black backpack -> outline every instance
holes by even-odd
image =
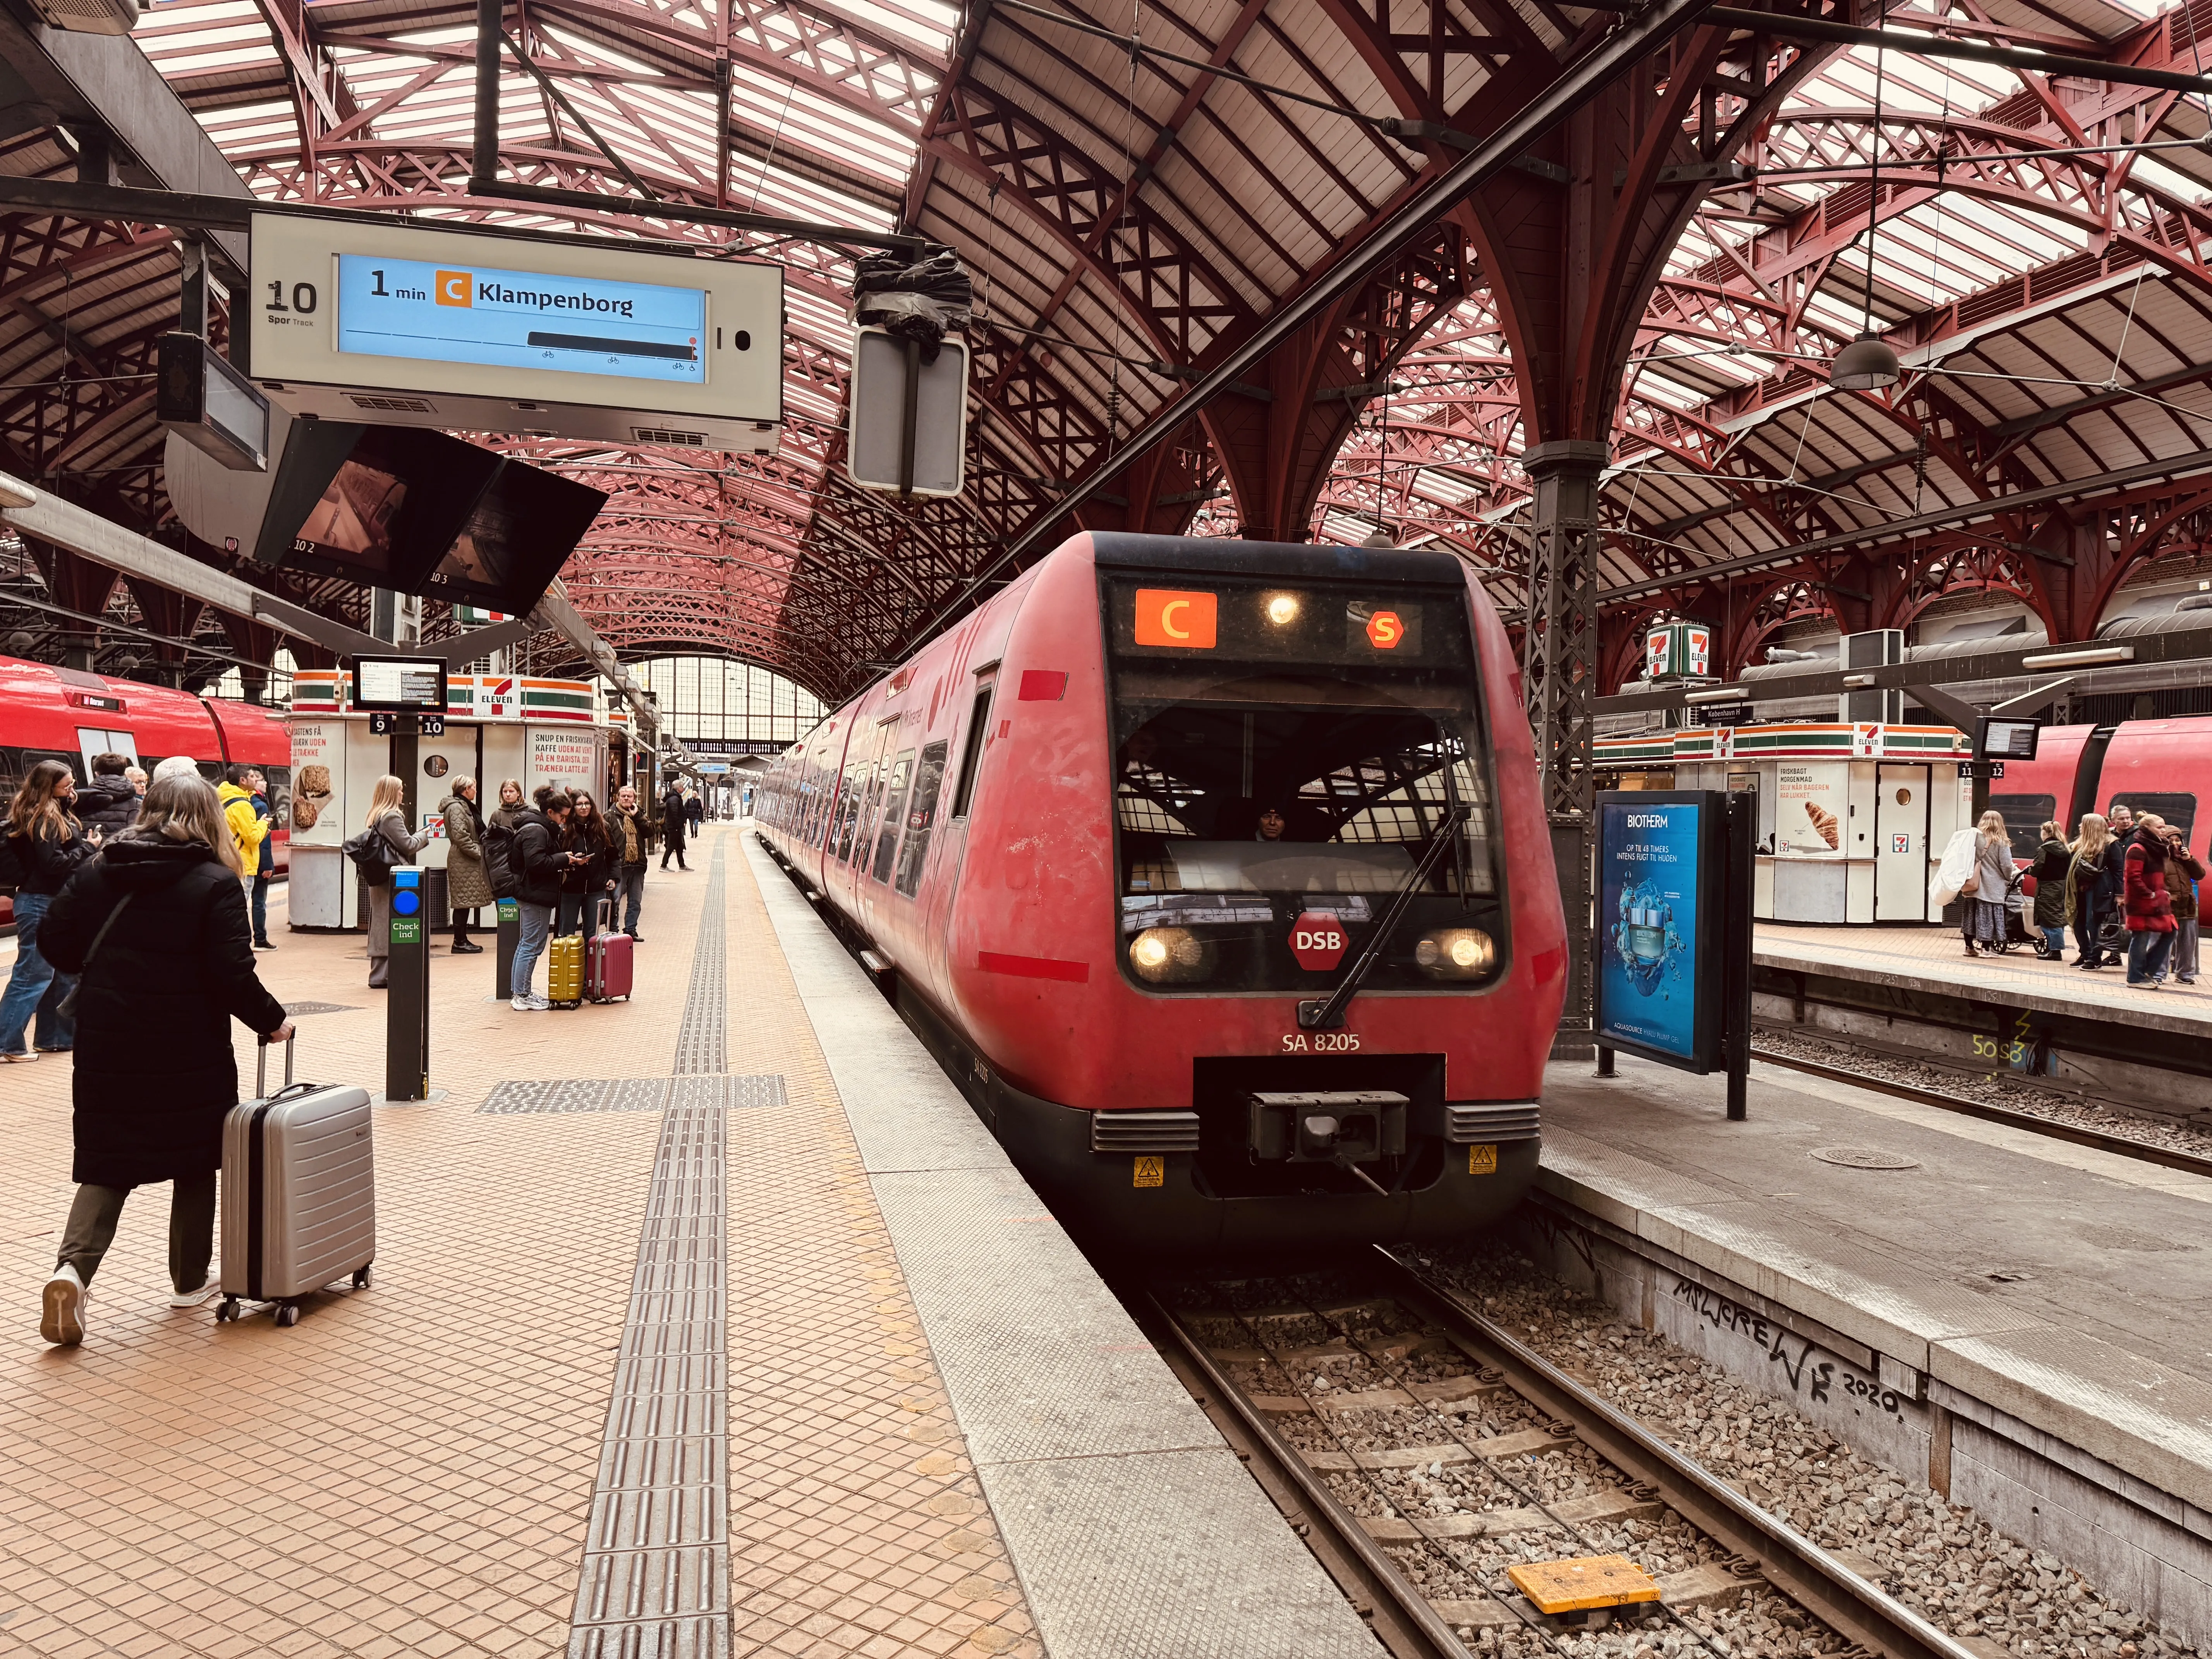
[[[342,850],[353,863],[362,881],[371,888],[382,888],[390,884],[392,871],[402,859],[377,826],[373,825],[343,843]]]

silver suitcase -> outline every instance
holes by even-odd
[[[276,1324],[295,1325],[303,1298],[349,1275],[356,1289],[368,1285],[376,1247],[370,1097],[362,1087],[292,1083],[293,1045],[286,1041],[284,1086],[272,1096],[266,1091],[267,1044],[260,1049],[256,1097],[231,1109],[225,1120],[222,1188],[222,1322],[239,1318],[242,1302],[272,1304]]]

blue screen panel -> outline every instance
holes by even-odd
[[[694,385],[704,384],[706,296],[703,289],[421,262],[370,255],[340,254],[337,342],[341,352],[509,368],[532,368]]]
[[[1698,1059],[1698,838],[1702,806],[1691,803],[1607,803],[1600,807],[1599,1041],[1612,1036],[1692,1062]]]

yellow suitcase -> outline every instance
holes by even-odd
[[[550,942],[547,956],[548,969],[547,997],[556,1006],[575,1007],[580,1005],[583,996],[584,939],[580,933],[554,937]]]

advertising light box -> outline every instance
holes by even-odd
[[[295,416],[702,447],[774,453],[783,410],[781,267],[408,224],[257,212],[252,222],[251,366],[255,382]]]
[[[1700,1073],[1718,1064],[1723,975],[1717,970],[1723,897],[1718,879],[1724,797],[1705,792],[1638,792],[1601,796],[1598,804],[1598,921],[1595,1033],[1598,1042]]]

